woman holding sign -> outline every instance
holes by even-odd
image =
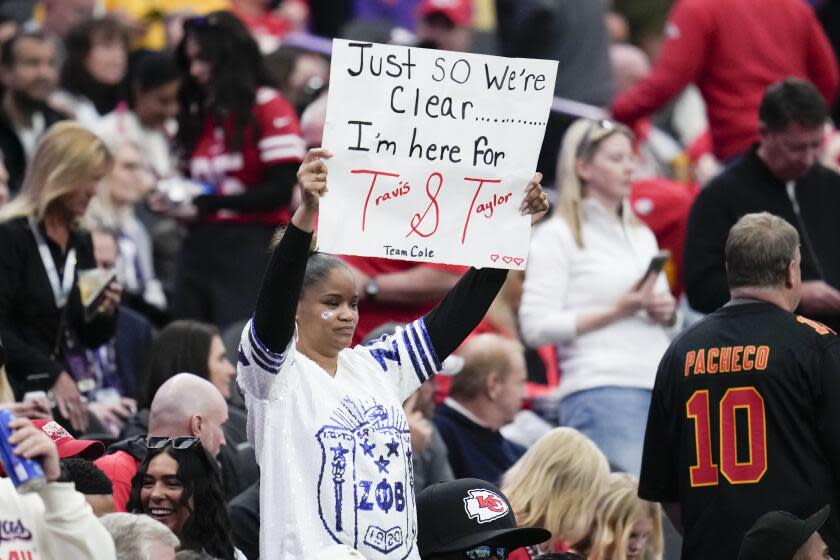
[[[561,152],[558,174],[561,184],[557,215],[536,232],[532,240],[519,318],[524,340],[532,346],[556,344],[563,376],[559,389],[561,425],[577,428],[599,446],[615,469],[638,474],[650,396],[659,360],[670,342],[667,328],[676,324],[675,302],[660,271],[666,258],[659,256],[654,234],[632,214],[628,201],[635,164],[630,130],[611,121],[578,120],[567,131]]]
[[[320,198],[327,193],[327,168],[322,158],[331,157],[325,149],[311,150],[297,173],[303,200],[270,259],[252,320],[246,325],[241,338],[238,382],[245,394],[248,409],[250,434],[261,468],[261,555],[268,560],[309,558],[326,545],[338,542],[354,547],[369,559],[418,559],[409,427],[402,409],[402,402],[441,368],[441,363],[480,322],[508,275],[505,269],[470,269],[434,311],[368,345],[349,348],[358,319],[359,294],[352,274],[339,258],[309,250]],[[536,174],[525,190],[521,210],[536,222],[549,208]]]

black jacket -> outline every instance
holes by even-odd
[[[260,485],[258,480],[228,503],[228,513],[230,518],[234,545],[245,555],[248,560],[259,560],[260,506]]]
[[[26,156],[21,142],[17,133],[4,112],[0,110],[0,150],[3,154],[5,166],[9,175],[8,185],[12,195],[16,194],[19,190],[25,174],[27,163]],[[68,116],[49,107],[44,106],[41,111],[44,117],[46,128],[59,121],[68,119]]]
[[[6,348],[6,368],[10,384],[18,399],[27,391],[51,389],[57,375],[66,369],[61,353],[53,357],[60,324],[61,312],[57,306],[33,235],[25,218],[17,218],[0,223],[0,335]],[[117,317],[98,315],[90,322],[84,322],[81,300],[76,280],[68,300],[66,316],[66,323],[84,347],[95,348],[105,343],[115,335]],[[76,272],[96,267],[90,234],[81,230],[72,231],[68,247],[75,247],[77,260]],[[66,256],[59,247],[44,235],[59,274],[63,273]]]
[[[757,146],[753,146],[745,155],[717,177],[699,194],[692,207],[688,222],[684,255],[685,286],[691,307],[709,314],[730,300],[725,265],[725,243],[730,229],[744,214],[765,211],[785,219],[797,229],[800,235],[802,281],[821,280],[836,288],[840,288],[840,256],[837,252],[840,240],[840,175],[817,163],[796,182],[795,192],[800,209],[801,222],[795,213],[784,182],[773,175],[756,153]],[[840,324],[840,316],[813,317],[836,329]]]

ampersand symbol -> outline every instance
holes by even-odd
[[[441,173],[436,172],[431,174],[427,180],[426,187],[426,193],[429,198],[430,202],[423,214],[415,213],[411,220],[411,229],[405,237],[409,237],[412,233],[416,233],[423,238],[427,238],[433,235],[437,231],[439,224],[439,206],[437,201],[437,197],[441,190],[443,181]],[[433,207],[434,209],[434,226],[429,232],[425,233],[417,229],[424,221]],[[437,188],[433,195],[431,191],[432,180],[437,178]]]

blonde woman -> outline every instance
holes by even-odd
[[[630,130],[611,121],[575,121],[565,136],[559,162],[560,193],[556,215],[533,234],[519,318],[523,338],[531,347],[556,344],[562,377],[557,392],[560,424],[578,429],[597,444],[606,455],[614,469],[638,474],[648,408],[657,366],[670,341],[669,327],[676,325],[676,307],[663,274],[645,275],[651,260],[659,252],[654,234],[632,214],[628,201],[635,164]]]
[[[526,560],[547,552],[560,552],[568,550],[569,546],[584,539],[592,524],[596,506],[607,485],[609,477],[609,467],[606,458],[593,442],[572,428],[555,428],[541,438],[503,476],[501,490],[509,498],[518,526],[544,528],[552,533],[552,539],[541,545],[517,551],[510,555],[510,560]]]
[[[0,210],[0,335],[6,348],[8,377],[17,398],[32,390],[51,390],[59,412],[77,432],[87,428],[87,411],[75,379],[70,373],[73,355],[81,348],[95,348],[114,336],[116,322],[115,312],[120,298],[120,286],[113,282],[105,291],[104,300],[90,321],[85,319],[77,283],[78,271],[96,267],[90,235],[77,226],[96,190],[98,182],[111,170],[112,157],[102,142],[92,133],[73,123],[65,122],[54,125],[42,138],[27,171],[20,193]]]
[[[135,205],[154,188],[153,175],[146,165],[139,145],[123,137],[108,135],[101,135],[114,156],[114,165],[111,171],[101,182],[95,196],[91,202],[85,216],[85,225],[90,229],[105,229],[114,233],[117,243],[118,253],[116,265],[119,279],[124,289],[124,301],[140,312],[156,316],[156,311],[164,311],[167,303],[163,288],[155,273],[151,238],[147,229],[134,213]]]
[[[602,497],[598,505],[591,533],[585,545],[578,547],[585,555],[588,560],[662,560],[663,537],[660,505],[638,498],[638,480],[630,474],[614,473],[610,475],[609,489]]]

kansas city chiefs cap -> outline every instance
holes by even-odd
[[[517,528],[514,514],[507,499],[497,486],[482,480],[469,478],[435,484],[424,489],[416,497],[418,521],[418,547],[422,559],[432,555],[465,550],[485,544],[513,549],[545,542],[551,538],[551,532],[540,528]]]

